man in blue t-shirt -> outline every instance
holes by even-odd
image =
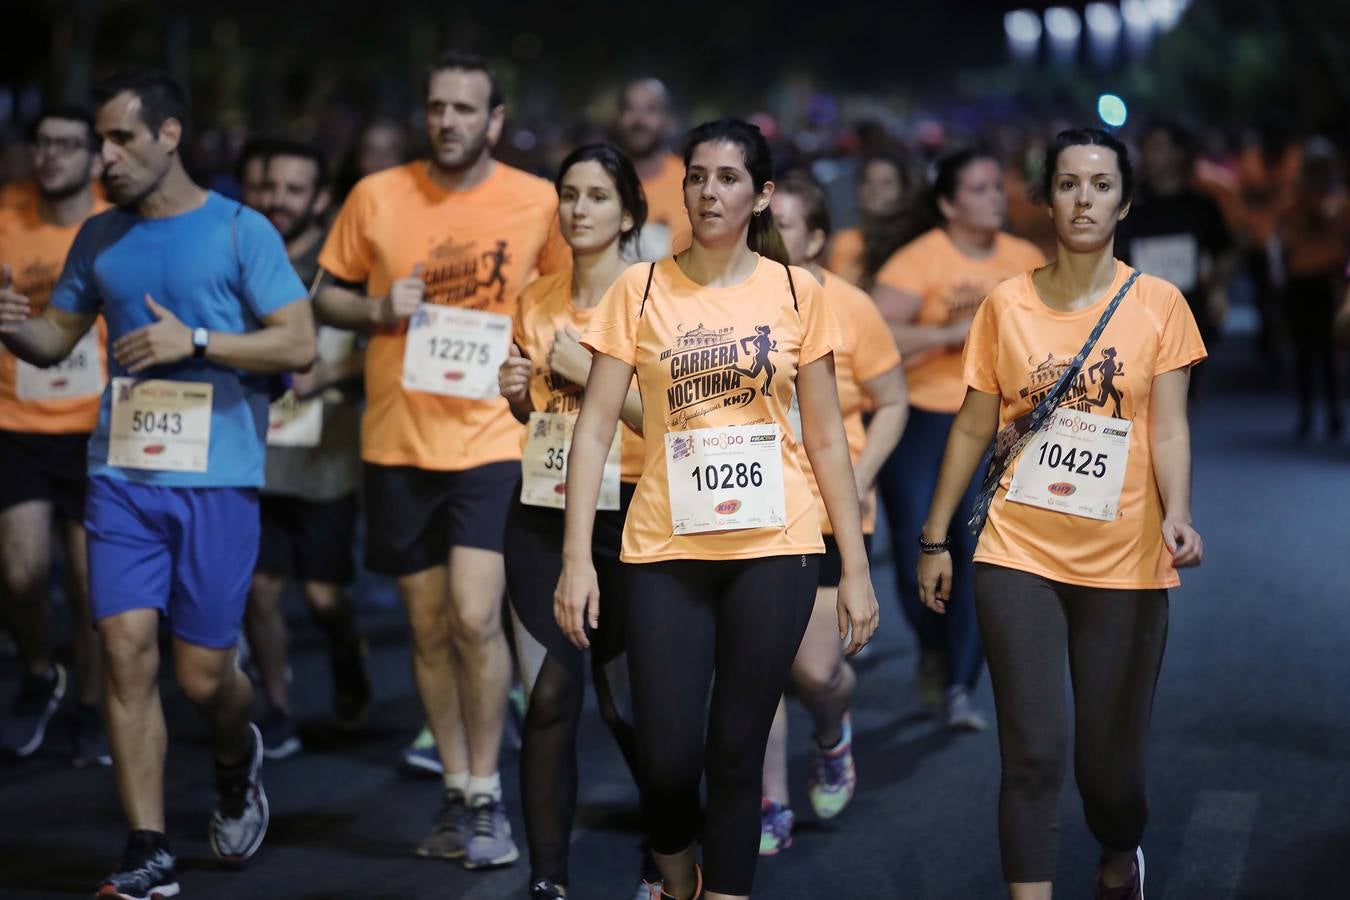
[[[187,110],[182,90],[159,71],[128,69],[98,87],[96,124],[107,191],[118,207],[92,218],[80,229],[46,311],[32,319],[15,303],[0,303],[0,338],[15,355],[42,367],[61,361],[101,313],[108,325],[109,383],[89,446],[89,484],[86,505],[92,612],[105,650],[107,728],[130,833],[120,867],[99,889],[100,897],[133,898],[177,894],[175,863],[165,835],[163,778],[166,737],[157,686],[159,618],[168,618],[174,635],[174,670],[182,689],[206,719],[213,744],[218,798],[208,834],[215,855],[236,863],[254,854],[267,830],[268,808],[261,782],[262,740],[250,720],[252,687],[233,659],[259,539],[258,488],[263,483],[268,374],[307,368],[316,355],[312,310],[277,233],[264,217],[191,182],[180,156]]]

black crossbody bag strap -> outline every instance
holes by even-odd
[[[1030,411],[999,430],[985,455],[987,467],[968,527],[973,535],[978,537],[986,520],[989,508],[1002,477],[1043,425],[1052,415],[1077,378],[1084,363],[1120,304],[1137,279],[1140,272],[1132,270],[1130,276],[1106,308],[1076,356],[1048,394]]]
[[[649,273],[644,290],[640,307],[639,319],[645,310],[645,304],[648,298],[654,275],[655,262],[651,262],[649,269]]]

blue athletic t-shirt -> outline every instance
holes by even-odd
[[[168,472],[112,467],[107,464],[112,378],[129,374],[114,359],[111,346],[118,338],[156,321],[143,298],[148,294],[190,328],[204,327],[213,332],[247,333],[261,328],[261,318],[307,295],[293,269],[279,233],[262,215],[210,191],[205,202],[196,209],[166,218],[148,218],[118,207],[87,220],[78,233],[49,303],[58,309],[78,313],[103,313],[108,327],[109,388],[104,391],[99,419],[88,445],[89,474],[169,487],[258,487],[263,484],[268,400],[268,378],[191,358],[140,373],[141,378],[207,382],[214,386],[207,472]]]

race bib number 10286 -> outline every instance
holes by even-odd
[[[665,434],[667,472],[673,531],[676,535],[785,525],[785,495],[783,479],[782,436],[777,424],[695,429]]]

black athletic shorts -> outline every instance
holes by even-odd
[[[580,653],[565,636],[555,619],[553,597],[562,569],[562,551],[565,511],[526,505],[519,502],[518,487],[507,520],[505,552],[506,574],[510,602],[527,631],[578,678],[582,677]],[[622,653],[624,597],[621,587],[619,555],[625,518],[635,490],[635,484],[620,483],[620,510],[597,511],[592,538],[592,553],[602,598],[601,629],[591,635],[592,650],[604,663]]]
[[[256,571],[282,576],[293,574],[302,581],[349,585],[354,579],[354,539],[358,502],[354,493],[331,501],[310,501],[296,497],[263,494],[260,499],[260,544]]]
[[[825,552],[821,559],[818,581],[818,587],[838,587],[842,574],[842,561],[838,545],[832,534],[824,535]],[[872,535],[866,533],[863,537],[865,550],[870,560],[872,544]]]
[[[521,470],[519,461],[505,461],[459,471],[436,471],[403,466],[364,465],[367,524],[366,566],[374,572],[397,577],[447,564],[451,547],[471,547],[501,553],[503,549],[505,524]]]
[[[64,518],[77,523],[83,523],[87,478],[87,450],[88,434],[46,434],[0,430],[0,511],[26,502],[43,501],[50,502]]]

